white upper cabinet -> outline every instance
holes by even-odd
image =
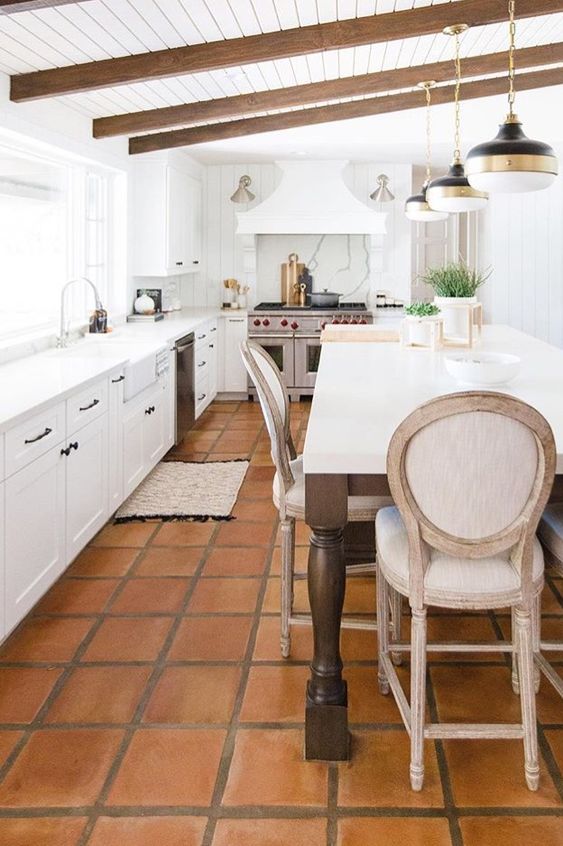
[[[202,234],[202,182],[175,165],[162,162],[144,162],[136,165],[133,176],[133,272],[135,276],[170,276],[196,272],[200,269]]]

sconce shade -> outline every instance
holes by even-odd
[[[370,199],[378,203],[392,202],[395,198],[394,194],[389,190],[388,185],[389,179],[386,174],[381,174],[377,177],[378,187],[370,195]]]
[[[255,199],[255,195],[250,191],[248,189],[252,181],[248,175],[243,175],[239,180],[239,186],[230,198],[233,203],[248,203]]]

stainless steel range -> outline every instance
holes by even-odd
[[[373,323],[373,316],[364,303],[344,303],[335,308],[329,309],[308,307],[286,306],[280,302],[263,302],[248,313],[248,337],[258,342],[273,358],[282,373],[292,401],[298,401],[301,395],[312,395],[321,354],[320,334],[325,325],[330,323],[361,324]],[[249,380],[249,394],[255,395],[255,388]]]

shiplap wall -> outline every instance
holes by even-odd
[[[244,280],[242,237],[236,235],[236,211],[243,211],[245,207],[231,202],[230,197],[237,186],[240,176],[246,173],[252,178],[251,190],[257,197],[247,208],[255,206],[271,194],[281,178],[281,172],[274,163],[264,164],[242,164],[214,165],[206,168],[204,215],[204,267],[198,279],[184,281],[182,285],[182,297],[184,305],[220,305],[223,279],[231,277]],[[378,163],[357,163],[348,166],[344,172],[345,182],[357,198],[376,210],[380,208],[369,199],[369,195],[377,186],[377,175],[383,172],[389,176],[389,186],[397,199],[391,204],[386,204],[382,209],[388,213],[383,262],[385,266],[377,287],[386,289],[398,297],[409,296],[411,279],[411,249],[410,226],[403,213],[404,200],[412,191],[412,169],[410,165]],[[269,295],[266,289],[261,296],[260,279],[251,295],[251,303]]]
[[[548,190],[522,195],[498,195],[491,197],[488,210],[482,215],[480,231],[483,247],[481,264],[492,268],[491,276],[479,294],[484,305],[486,322],[507,324],[558,346],[563,346],[563,176],[559,177]]]

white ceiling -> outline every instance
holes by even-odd
[[[18,73],[273,31],[348,18],[398,11],[458,0],[93,0],[0,17],[0,72]],[[439,61],[452,57],[452,41],[442,34],[316,54],[122,86],[58,98],[72,108],[91,118],[209,99]],[[395,160],[421,159],[422,145],[412,141],[422,134],[423,116],[417,111],[295,129],[186,148],[201,160],[275,159],[301,150],[310,156],[370,159],[378,150]],[[520,21],[517,25],[517,45],[523,47],[563,41],[563,13]],[[507,24],[473,28],[462,37],[462,55],[471,56],[507,49]],[[476,137],[492,134],[492,127],[501,120],[504,109],[502,98],[490,98],[498,104],[480,101],[465,106],[466,138],[473,128]],[[537,112],[537,134],[542,136],[541,123],[553,116],[542,109],[562,89],[520,95],[527,112]],[[451,108],[436,107],[436,141],[449,139]],[[561,126],[547,126],[562,136]]]

